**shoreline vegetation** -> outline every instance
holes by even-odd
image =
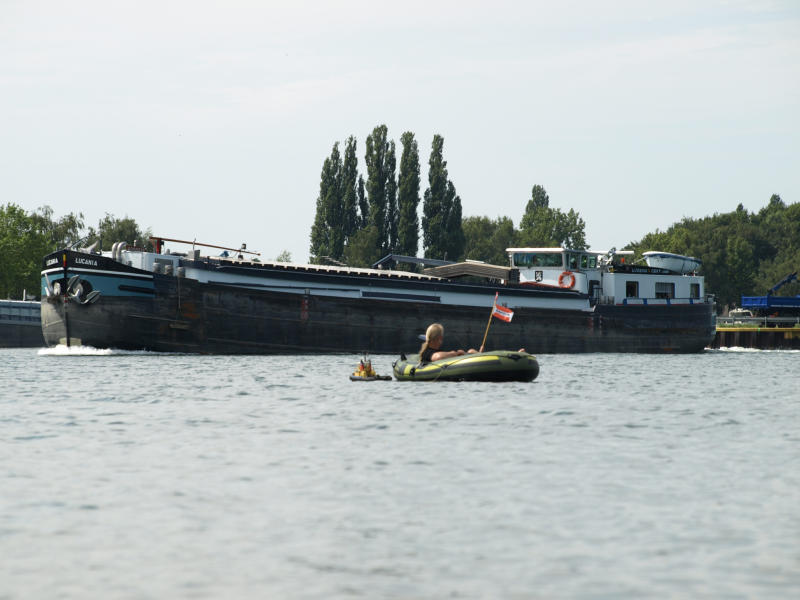
[[[314,221],[310,229],[310,262],[367,267],[389,253],[418,256],[421,244],[424,257],[457,261],[466,259],[506,265],[506,248],[515,246],[589,248],[585,238],[585,222],[576,210],[554,208],[543,185],[533,185],[517,227],[510,216],[462,216],[461,199],[447,171],[443,137],[435,134],[431,144],[427,187],[421,195],[419,146],[413,132],[404,132],[400,139],[402,150],[397,175],[396,146],[385,125],[379,125],[365,140],[366,179],[358,170],[357,141],[352,135],[345,141],[343,155],[337,141],[322,166]],[[750,213],[740,204],[732,212],[697,218],[686,217],[663,231],[658,229],[623,247],[635,251],[634,261],[648,250],[659,250],[701,258],[707,291],[716,295],[719,309],[739,305],[741,297],[763,295],[784,276],[800,268],[800,203],[787,204],[775,193],[761,210]],[[29,213],[15,203],[0,204],[0,298],[39,297],[41,257],[58,249],[72,245],[110,250],[114,242],[122,240],[147,247],[151,229],[142,229],[133,218],[106,214],[95,227],[86,226],[82,212],[56,217],[47,205]],[[800,294],[800,282],[783,286],[778,295],[789,296]],[[289,263],[293,257],[285,250],[275,260]]]

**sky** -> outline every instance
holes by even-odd
[[[91,0],[77,1],[0,0],[0,205],[12,202],[30,211],[48,204],[57,216],[82,211],[87,225],[95,225],[106,214],[128,216],[160,236],[256,249],[268,260],[287,250],[296,262],[306,262],[322,164],[335,142],[357,137],[360,172],[365,173],[365,139],[375,126],[385,123],[400,152],[402,132],[413,131],[419,144],[424,192],[432,135],[442,134],[449,175],[462,201],[464,215],[508,216],[518,226],[533,185],[543,185],[554,208],[577,210],[586,222],[586,240],[594,250],[617,248],[680,220],[733,211],[739,203],[756,212],[777,192],[787,204],[800,201],[800,2],[796,0],[544,1],[315,1]]]

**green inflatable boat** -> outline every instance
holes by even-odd
[[[539,366],[535,357],[525,352],[509,351],[495,351],[471,354],[448,358],[420,365],[415,354],[413,360],[408,360],[404,355],[393,364],[394,376],[398,381],[517,381],[528,382],[533,380],[538,376]]]

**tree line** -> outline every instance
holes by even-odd
[[[638,254],[650,250],[659,250],[697,257],[702,259],[707,291],[716,295],[719,307],[739,305],[742,296],[762,296],[787,274],[800,270],[800,203],[787,204],[775,193],[759,212],[748,212],[740,203],[734,211],[696,219],[686,218],[663,231],[658,230],[627,246]],[[800,295],[800,284],[794,283],[781,288],[779,295]]]
[[[334,143],[331,153],[323,162],[315,215],[310,235],[310,256],[312,262],[342,262],[351,266],[368,267],[386,254],[418,255],[421,234],[423,257],[456,261],[470,259],[505,264],[505,248],[515,245],[566,246],[586,249],[584,220],[572,209],[565,213],[549,206],[549,196],[541,185],[534,186],[518,230],[509,217],[463,217],[461,199],[449,175],[444,157],[444,138],[438,134],[433,137],[428,163],[428,184],[421,199],[420,160],[418,143],[413,132],[404,132],[400,139],[402,151],[398,173],[395,141],[389,139],[387,125],[379,125],[366,137],[365,150],[366,181],[358,171],[357,142],[352,134],[345,142],[343,156],[338,142]],[[421,220],[417,210],[422,200]]]
[[[353,266],[368,266],[386,254],[418,255],[421,223],[423,248],[427,256],[460,256],[464,251],[465,242],[461,225],[461,201],[449,176],[443,154],[444,138],[439,135],[434,135],[429,161],[428,186],[424,193],[422,221],[417,214],[420,201],[420,163],[418,142],[412,132],[404,132],[400,139],[402,150],[398,172],[395,141],[389,139],[387,125],[378,125],[366,138],[364,159],[367,179],[358,171],[357,140],[353,135],[344,142],[344,153],[340,152],[340,145],[337,141],[322,166],[314,223],[311,229],[310,257],[312,262],[344,262]]]

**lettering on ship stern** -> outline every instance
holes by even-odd
[[[73,262],[77,265],[81,265],[93,267],[97,267],[98,263],[96,259],[94,259],[83,257],[75,257]]]

